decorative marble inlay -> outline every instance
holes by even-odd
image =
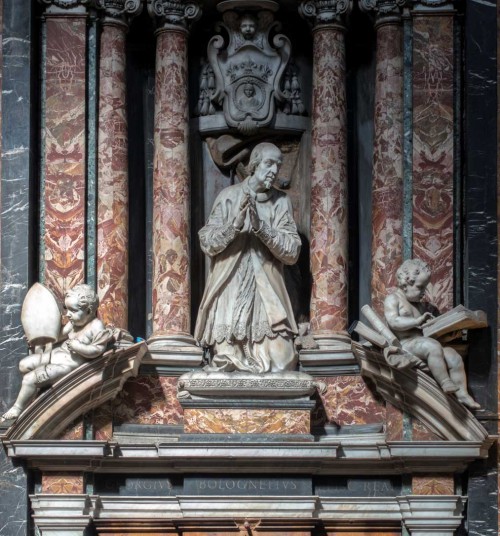
[[[180,333],[188,333],[190,329],[190,256],[189,239],[190,233],[189,212],[190,185],[188,159],[188,111],[187,88],[187,40],[185,32],[165,31],[158,34],[156,61],[155,111],[153,191],[153,334],[174,335]]]
[[[241,433],[264,434],[310,434],[310,410],[296,410],[248,409],[189,409],[184,410],[184,433],[224,433],[237,434]]]
[[[83,474],[79,473],[63,472],[59,472],[55,473],[42,473],[42,493],[49,494],[84,494],[84,487]]]
[[[387,402],[386,405],[386,435],[387,441],[402,441],[404,438],[403,413],[400,409],[395,407],[391,403]]]
[[[105,324],[112,324],[125,329],[128,323],[128,160],[128,138],[126,108],[125,65],[125,27],[105,24],[101,36],[99,120],[98,145],[98,212],[97,231],[98,235],[97,248],[97,289],[100,300],[100,316]]]
[[[61,300],[66,290],[84,281],[85,275],[84,253],[85,249],[85,184],[86,142],[85,129],[86,69],[85,65],[86,49],[86,17],[49,16],[46,20],[47,39],[45,125],[45,235],[44,239],[45,283]]]
[[[347,211],[347,161],[345,73],[345,50],[344,35],[342,31],[328,28],[314,32],[314,64],[313,87],[311,192],[311,230],[310,253],[311,270],[313,280],[311,302],[311,330],[315,334],[338,332],[347,329],[347,278],[347,249],[348,244]]]
[[[340,426],[358,424],[371,424],[382,423],[386,421],[386,412],[384,404],[375,400],[363,379],[358,376],[338,376],[336,377],[322,377],[316,379],[326,384],[327,388],[325,392],[321,394],[321,403],[313,414],[313,425],[320,425],[324,423],[336,424]]]
[[[156,424],[178,424],[182,422],[182,409],[177,399],[177,377],[140,376],[128,381],[114,403],[113,413],[115,423]]]
[[[74,423],[67,427],[65,431],[60,435],[58,439],[63,440],[80,440],[84,439],[84,430],[83,417],[79,417]]]
[[[412,440],[417,441],[438,441],[443,439],[430,430],[428,428],[425,424],[414,418],[412,420]]]
[[[453,475],[414,475],[412,478],[412,494],[417,495],[454,495],[455,493]]]
[[[423,16],[414,17],[413,30],[414,39],[413,66],[413,228],[413,256],[422,259],[430,265],[433,275],[433,279],[427,290],[428,300],[443,311],[453,307],[453,253],[454,235],[453,231],[454,217],[453,178],[454,131],[453,90],[453,16]]]
[[[403,262],[403,235],[402,230],[403,212],[403,59],[402,28],[400,24],[387,24],[377,27],[376,75],[375,86],[375,106],[374,119],[375,123],[372,198],[372,307],[380,313],[383,309],[383,302],[388,293],[397,287],[395,267]]]

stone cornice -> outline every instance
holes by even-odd
[[[132,18],[140,14],[142,10],[143,6],[142,0],[94,0],[96,8],[100,9],[104,16],[104,22],[111,23],[116,22],[128,25]]]
[[[414,473],[444,472],[448,473],[461,472],[474,460],[487,457],[493,439],[481,442],[463,441],[442,441],[388,442],[380,435],[367,434],[316,443],[282,441],[269,443],[260,442],[240,443],[236,441],[216,444],[205,441],[183,441],[180,434],[175,442],[163,443],[158,437],[154,443],[120,443],[113,441],[3,440],[9,456],[27,460],[30,466],[45,471],[93,471],[98,467],[102,471],[123,472],[170,470],[180,474],[196,471],[208,473],[227,469],[227,461],[230,457],[232,467],[251,473],[279,472],[285,474],[295,473],[346,474],[362,473],[367,475],[386,474],[399,474],[403,471]]]
[[[352,0],[303,0],[299,6],[299,12],[303,18],[307,20],[315,29],[322,26],[334,24],[335,25],[344,26],[346,17],[350,12],[352,8]]]
[[[148,12],[157,22],[159,30],[163,29],[174,28],[188,30],[191,24],[200,18],[203,11],[197,2],[189,1],[150,0],[148,0]]]
[[[85,16],[87,13],[87,9],[91,4],[91,0],[38,0],[38,2],[46,8],[45,13],[47,15],[56,15],[79,16]]]

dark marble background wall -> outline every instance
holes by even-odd
[[[12,404],[19,388],[21,379],[18,370],[18,361],[27,351],[20,320],[21,304],[28,287],[32,280],[36,226],[31,217],[34,194],[32,175],[34,122],[32,85],[34,81],[32,74],[34,62],[32,47],[32,16],[30,0],[3,0],[2,44],[3,66],[2,70],[1,193],[1,229],[0,334],[0,409],[2,413]],[[25,534],[27,517],[27,479],[23,468],[12,464],[0,449],[0,535],[13,536]]]

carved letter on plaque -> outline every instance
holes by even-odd
[[[289,39],[283,34],[276,34],[270,44],[270,34],[272,30],[279,30],[279,23],[274,20],[273,12],[279,6],[274,2],[258,3],[259,10],[242,12],[237,12],[231,9],[234,3],[230,1],[218,5],[223,14],[223,22],[218,29],[224,28],[229,36],[227,44],[221,35],[213,36],[208,45],[208,60],[215,76],[215,87],[211,100],[217,105],[222,105],[226,122],[228,126],[237,128],[243,134],[250,135],[259,128],[268,125],[274,117],[276,106],[276,101],[281,102],[286,98],[280,89],[283,73],[290,59],[291,47]],[[248,9],[252,7],[250,1]]]

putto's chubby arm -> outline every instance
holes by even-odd
[[[399,314],[400,298],[395,294],[389,294],[384,301],[384,314],[387,322],[390,328],[397,331],[404,331],[417,328],[432,316],[430,313],[425,313],[416,318],[408,316],[402,316]]]
[[[98,357],[104,353],[110,338],[104,325],[101,320],[96,318],[87,326],[89,329],[88,335],[91,339],[91,343],[87,344],[77,339],[71,339],[66,342],[66,344],[70,350],[87,359],[93,359]]]
[[[229,205],[238,201],[227,198],[224,191],[217,197],[207,223],[199,232],[200,245],[203,252],[208,256],[213,257],[225,250],[230,243],[234,240],[239,233],[239,230],[235,228],[231,219],[224,221],[224,216],[223,212],[224,204]],[[225,209],[230,209],[227,205]]]
[[[291,202],[288,196],[284,196],[277,202],[281,204],[281,213],[276,225],[272,227],[263,221],[260,228],[254,231],[259,238],[268,248],[274,256],[284,264],[288,265],[292,265],[296,263],[300,253],[301,245],[301,241],[292,215],[293,213]]]

